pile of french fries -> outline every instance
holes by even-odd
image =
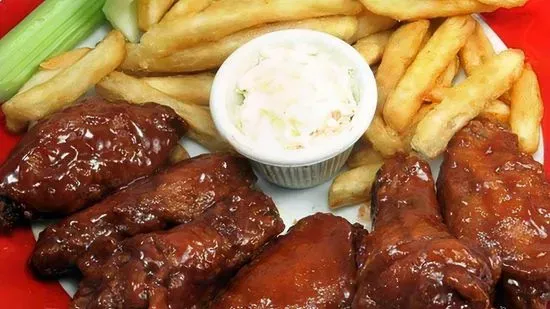
[[[370,201],[370,191],[377,171],[384,159],[400,152],[410,153],[434,159],[443,152],[452,136],[471,120],[478,116],[495,119],[510,126],[511,130],[518,135],[521,150],[532,154],[538,149],[540,136],[540,125],[543,113],[543,104],[536,75],[520,50],[508,50],[497,54],[479,22],[468,14],[493,10],[499,7],[510,7],[523,5],[526,1],[454,1],[436,0],[414,1],[362,0],[363,4],[372,12],[396,19],[405,20],[392,29],[378,32],[360,40],[355,46],[370,65],[378,65],[376,72],[379,96],[377,113],[369,129],[355,147],[347,163],[349,170],[342,173],[335,179],[329,191],[329,206],[334,209]],[[466,74],[466,80],[456,82],[462,71]]]
[[[332,209],[369,201],[373,179],[384,159],[400,152],[415,153],[432,159],[443,152],[452,136],[472,119],[479,116],[490,117],[509,124],[513,132],[518,134],[522,151],[533,153],[538,149],[542,104],[537,78],[521,51],[510,50],[497,54],[477,21],[470,14],[523,5],[527,0],[199,0],[138,0],[138,25],[144,33],[139,43],[127,43],[118,31],[113,31],[95,49],[77,49],[44,62],[35,76],[9,101],[2,106],[9,129],[15,132],[23,132],[30,122],[39,120],[72,103],[94,86],[98,94],[111,101],[123,100],[136,104],[153,102],[171,107],[190,125],[189,136],[212,151],[229,150],[230,146],[217,132],[210,115],[208,104],[214,73],[230,54],[247,42],[266,33],[291,28],[311,29],[331,34],[353,45],[375,72],[378,85],[378,105],[375,118],[347,162],[349,169],[336,178],[329,192],[329,204]],[[465,81],[455,82],[462,71],[467,75]]]

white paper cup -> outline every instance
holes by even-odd
[[[371,69],[359,53],[347,43],[333,36],[321,32],[295,29],[273,32],[252,40],[235,51],[224,63],[217,72],[211,92],[210,107],[214,122],[221,135],[234,147],[237,152],[250,159],[254,168],[270,182],[288,188],[306,188],[320,184],[335,176],[345,163],[355,142],[360,138],[369,126],[376,110],[377,98],[377,91],[376,82]],[[328,52],[337,59],[354,70],[355,83],[359,97],[357,110],[348,129],[335,138],[323,148],[277,151],[251,143],[246,137],[235,125],[230,115],[230,106],[242,100],[236,91],[238,80],[249,70],[257,64],[258,55],[266,48],[276,46],[291,46],[299,43],[311,45],[322,51]]]

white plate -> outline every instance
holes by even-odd
[[[273,198],[287,227],[291,226],[298,220],[309,215],[319,212],[331,212],[337,215],[345,218],[352,223],[360,223],[370,230],[371,226],[371,221],[364,217],[360,217],[358,212],[359,206],[349,207],[334,211],[329,210],[327,199],[329,186],[332,180],[314,188],[303,190],[290,190],[281,188],[268,183],[264,180],[260,179],[258,185],[265,193]],[[496,51],[499,52],[508,48],[496,34],[480,17],[476,17],[483,26],[484,30]],[[80,45],[80,47],[93,47],[107,34],[110,29],[106,24],[99,29]],[[192,141],[184,138],[181,142],[191,155],[194,156],[208,152],[205,148]],[[59,281],[69,295],[73,296],[77,289],[77,281],[73,279],[64,279]],[[430,162],[434,178],[438,175],[441,162],[441,157]],[[36,223],[31,226],[36,239],[39,233],[45,228],[46,224],[42,223]],[[543,163],[543,144],[541,140],[538,150],[533,156],[536,160]],[[458,76],[458,80],[463,79],[463,76]]]

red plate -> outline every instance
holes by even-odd
[[[15,231],[12,235],[0,237],[0,307],[13,309],[42,308],[67,308],[69,297],[57,282],[45,283],[35,280],[27,268],[27,260],[35,242],[30,228],[22,228]],[[550,20],[547,15],[550,11],[550,2],[543,0],[530,0],[526,7],[509,10],[501,10],[484,16],[489,24],[509,47],[524,49],[539,78],[542,90],[542,95],[545,102],[550,102],[550,59],[547,55],[550,50],[550,41],[547,36],[550,31]],[[30,9],[31,5],[23,6],[14,4],[15,2],[24,3],[36,3],[40,0],[8,0],[0,1],[0,16],[13,15],[14,19]],[[17,137],[9,135],[5,130],[4,119],[0,114],[0,162],[3,162],[17,141]],[[550,177],[550,104],[546,109],[543,124],[545,151],[546,173]],[[0,37],[10,26],[3,17],[0,23]]]

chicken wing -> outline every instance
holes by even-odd
[[[281,308],[349,308],[356,288],[355,236],[365,230],[360,227],[354,227],[344,219],[327,214],[317,214],[303,219],[290,229],[289,233],[271,244],[256,258],[248,265],[241,269],[226,291],[219,296],[210,309]]]
[[[46,277],[59,276],[69,271],[78,261],[80,270],[86,274],[88,268],[92,268],[104,258],[110,256],[120,241],[133,235],[167,229],[176,225],[189,222],[202,213],[216,202],[232,193],[240,187],[250,187],[256,179],[246,159],[226,154],[214,154],[201,156],[183,161],[155,175],[140,181],[110,196],[97,204],[71,216],[44,230],[40,235],[30,261],[35,273]]]
[[[138,178],[151,174],[169,162],[169,153],[183,134],[186,126],[182,121],[171,109],[155,104],[139,106],[122,103],[108,103],[99,98],[88,98],[81,102],[37,123],[23,138],[0,169],[0,230],[7,230],[24,218],[32,218],[38,214],[61,215],[72,213],[102,198],[112,191],[133,181]]]
[[[418,158],[399,156],[387,161],[378,173],[373,192],[373,200],[374,231],[364,238],[360,247],[359,264],[359,286],[353,304],[354,308],[491,308],[492,291],[499,273],[499,260],[474,247],[466,245],[450,235],[442,220],[437,202],[433,179],[428,164]]]
[[[519,152],[518,138],[502,125],[483,119],[473,121],[457,133],[449,145],[444,158],[438,183],[439,200],[444,208],[445,219],[452,233],[461,239],[466,239],[495,252],[501,257],[503,265],[501,284],[508,306],[515,308],[547,308],[550,298],[550,186],[545,178],[542,165],[533,160],[531,156]]]
[[[71,308],[87,309],[98,308],[172,308],[202,308],[233,273],[253,256],[264,244],[284,230],[284,225],[272,200],[260,192],[245,189],[234,193],[212,207],[194,221],[165,232],[139,235],[124,241],[114,255],[106,263],[91,270],[83,280]]]

